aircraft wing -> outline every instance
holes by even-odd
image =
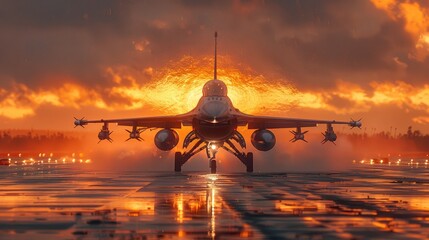
[[[331,120],[333,121],[321,120],[308,119],[290,118],[277,117],[263,116],[256,116],[244,114],[239,114],[241,115],[237,115],[238,125],[243,126],[247,125],[248,129],[264,129],[287,128],[310,127],[315,127],[319,124],[343,124],[348,125],[351,127],[360,127],[362,122],[352,120],[348,122],[343,121],[339,121]]]
[[[147,128],[181,128],[182,125],[187,126],[192,124],[193,114],[182,114],[184,115],[163,116],[145,117],[135,118],[113,119],[88,120],[84,119],[75,119],[74,126],[82,126],[82,127],[91,123],[116,124],[120,126],[129,126]]]

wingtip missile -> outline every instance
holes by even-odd
[[[75,117],[73,118],[75,119],[74,123],[75,127],[74,125],[75,128],[78,126],[82,127],[83,129],[85,124],[86,126],[87,124],[87,122],[84,118],[83,116],[81,119],[79,119]]]

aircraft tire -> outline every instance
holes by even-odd
[[[175,155],[175,169],[174,167],[175,172],[181,172],[182,162],[182,156],[181,152],[176,152]]]
[[[246,170],[248,173],[252,173],[253,171],[253,154],[254,153],[250,152],[248,154],[247,152],[246,161]]]
[[[210,160],[210,166],[211,174],[215,174],[217,169],[217,167],[216,160],[212,159],[214,160]]]

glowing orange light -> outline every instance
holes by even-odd
[[[195,58],[188,56],[184,56],[183,58],[158,71],[154,76],[152,81],[144,85],[139,84],[135,78],[127,78],[127,85],[122,84],[112,88],[112,94],[116,96],[121,96],[131,101],[127,106],[131,109],[141,108],[146,105],[172,113],[181,113],[189,111],[194,108],[199,99],[202,95],[202,87],[208,80],[213,79],[213,59],[208,57],[202,58]],[[254,113],[268,107],[268,110],[281,108],[284,110],[297,101],[294,88],[288,82],[268,80],[263,76],[257,74],[248,69],[243,69],[238,66],[230,59],[226,57],[219,57],[222,66],[218,70],[218,79],[223,80],[228,87],[228,95],[236,107],[245,112]],[[111,70],[114,77],[124,78],[125,73],[120,72],[115,72]],[[154,92],[158,94],[151,94]]]
[[[178,232],[178,236],[180,237],[184,237],[186,234],[186,232],[182,229],[181,228]]]
[[[410,52],[410,56],[417,60],[422,61],[429,55],[429,11],[420,5],[418,1],[412,0],[401,1],[389,0],[371,0],[375,7],[379,8],[386,12],[389,17],[393,20],[399,20],[403,21],[404,25],[404,30],[410,34],[414,38],[415,42],[415,51],[411,53]]]
[[[183,223],[184,219],[184,204],[183,195],[181,192],[178,197],[175,199],[175,203],[177,210],[177,214],[176,221],[179,223]]]
[[[130,211],[128,214],[130,216],[150,215],[155,215],[155,204],[153,200],[154,199],[145,199],[144,201],[142,200],[136,201],[138,200],[129,200],[122,202],[122,204],[126,209]]]

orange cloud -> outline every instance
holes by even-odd
[[[150,43],[148,40],[144,39],[145,40],[138,41],[134,41],[132,42],[136,51],[143,52],[146,50]]]
[[[429,115],[429,85],[425,85],[421,87],[416,87],[402,81],[390,82],[373,82],[370,84],[371,88],[370,90],[363,90],[360,86],[341,81],[337,85],[336,89],[334,89],[325,94],[321,94],[318,92],[312,92],[306,93],[318,99],[317,101],[322,108],[338,114],[350,114],[360,112],[368,112],[372,107],[387,105],[395,105],[401,108],[408,108],[421,111],[426,111]],[[335,97],[349,101],[351,105],[344,107],[338,107],[333,99]],[[314,107],[310,105],[302,105],[299,103],[300,106],[318,109],[320,107]]]
[[[79,108],[85,106],[92,106],[100,109],[112,111],[119,110],[130,110],[148,108],[154,109],[163,114],[176,114],[185,112],[194,108],[202,94],[202,86],[209,80],[213,78],[212,59],[208,58],[197,59],[187,56],[176,62],[172,62],[169,66],[159,70],[156,74],[154,68],[146,68],[141,74],[126,67],[106,68],[106,74],[111,81],[104,88],[97,91],[83,86],[71,83],[67,80],[57,79],[66,82],[59,88],[51,88],[34,90],[23,84],[17,84],[10,90],[0,89],[0,116],[13,119],[34,115],[37,108],[44,105],[48,105],[60,107]],[[230,59],[221,57],[221,61],[226,65],[218,70],[218,76],[229,86],[229,95],[236,106],[245,112],[256,112],[283,109],[287,109],[299,99],[295,89],[289,84],[284,81],[277,81],[267,80],[264,76],[256,74],[249,70],[242,70]],[[315,99],[310,97],[303,101],[304,105],[312,104]],[[148,82],[143,82],[139,79],[149,76],[153,79]]]
[[[419,117],[413,118],[413,121],[417,123],[424,124],[429,124],[429,117],[425,116],[421,116]]]
[[[404,30],[408,32],[412,36],[415,41],[415,51],[412,53],[410,53],[410,57],[420,61],[423,61],[429,54],[429,10],[421,6],[418,2],[407,0],[400,1],[392,0],[370,0],[376,7],[385,11],[389,17],[393,20],[400,20],[404,21]]]
[[[92,105],[98,108],[102,108],[107,109],[107,104],[100,98],[100,94],[93,90],[89,90],[79,85],[69,83],[65,83],[62,87],[56,89],[34,90],[23,84],[15,84],[12,89],[8,90],[4,89],[0,89],[0,116],[12,119],[16,119],[34,115],[37,108],[43,105],[50,105],[60,107],[65,107],[80,108],[80,106]]]
[[[399,3],[399,7],[401,14],[400,16],[404,18],[405,22],[405,29],[416,36],[420,36],[422,33],[426,31],[429,25],[427,21],[429,18],[429,16],[427,16],[427,10],[423,8],[416,2],[408,2]]]
[[[201,90],[206,81],[213,78],[212,58],[195,58],[186,56],[178,61],[173,62],[165,68],[157,70],[151,69],[151,81],[140,80],[148,77],[145,70],[138,72],[126,67],[108,68],[106,73],[110,81],[103,89],[96,90],[68,82],[64,83],[60,88],[33,90],[22,84],[17,84],[9,91],[0,88],[0,116],[15,119],[34,115],[37,108],[44,105],[73,108],[77,109],[83,107],[89,106],[108,111],[145,109],[149,108],[160,114],[177,114],[186,112],[194,108],[202,94]],[[252,70],[235,63],[232,59],[221,57],[220,61],[222,65],[218,71],[218,78],[224,80],[228,87],[229,95],[235,106],[244,112],[252,114],[270,114],[283,115],[293,107],[324,110],[338,114],[349,114],[366,112],[377,106],[391,105],[429,113],[429,85],[417,87],[403,81],[389,82],[372,82],[369,89],[364,89],[358,85],[343,81],[339,81],[334,89],[327,91],[311,91],[301,92],[296,90],[289,82],[280,79],[276,80],[268,79],[262,75],[255,74]],[[424,116],[413,120],[419,123],[425,123]],[[347,103],[344,106],[340,102]]]
[[[396,4],[396,0],[371,0],[372,3],[378,8],[384,10],[393,18],[394,18],[394,14],[390,15],[392,12],[392,11]]]

